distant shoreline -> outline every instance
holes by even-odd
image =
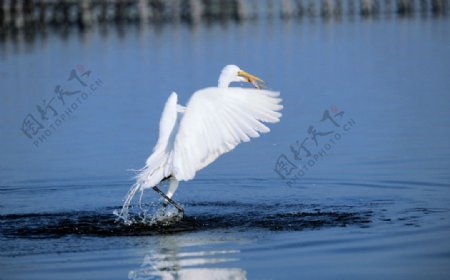
[[[278,1],[270,0],[259,1],[253,0],[175,0],[171,1],[153,0],[82,0],[78,1],[68,0],[55,1],[47,0],[36,1],[30,0],[19,1],[15,0],[6,1],[0,0],[0,34],[19,32],[32,32],[50,26],[61,28],[71,26],[77,26],[82,29],[101,24],[127,24],[131,23],[146,24],[158,24],[166,22],[181,22],[189,24],[207,23],[213,21],[240,21],[258,18],[279,18],[283,19],[298,18],[318,18],[339,20],[343,16],[367,18],[390,15],[401,17],[411,17],[415,15],[447,16],[449,9],[449,0],[324,0],[320,1],[312,0],[282,0]]]

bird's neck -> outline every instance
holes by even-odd
[[[218,81],[218,87],[221,88],[228,88],[231,82],[230,76],[225,74],[221,74]]]

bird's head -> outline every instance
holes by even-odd
[[[223,69],[220,75],[219,80],[218,86],[221,87],[228,87],[231,82],[246,82],[250,83],[256,88],[260,89],[264,87],[263,85],[264,81],[259,78],[240,69],[238,66],[234,65],[228,65],[223,68]]]

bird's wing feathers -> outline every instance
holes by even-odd
[[[171,173],[171,153],[173,146],[174,134],[176,129],[177,117],[177,104],[178,100],[176,92],[172,92],[165,104],[164,109],[161,116],[159,128],[159,137],[157,143],[153,149],[153,153],[149,156],[146,162],[146,165],[137,176],[138,180],[144,188],[148,187],[152,187],[159,183],[160,181]]]
[[[196,172],[209,164],[222,154],[231,150],[242,141],[246,142],[262,133],[270,132],[269,128],[262,123],[265,122],[274,123],[279,121],[281,115],[278,111],[282,109],[281,101],[278,97],[279,93],[265,90],[241,88],[206,88],[193,94],[187,106],[179,127],[178,133],[175,137],[172,172],[178,180],[188,180],[194,178]]]
[[[152,151],[162,150],[166,148],[169,139],[177,120],[177,106],[178,98],[176,93],[172,92],[165,104],[164,109],[161,116],[159,127],[159,137],[157,143]]]

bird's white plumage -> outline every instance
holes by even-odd
[[[281,100],[278,92],[245,88],[218,88],[213,87],[200,90],[193,94],[185,108],[177,104],[178,97],[175,92],[170,95],[166,103],[161,117],[158,141],[146,162],[146,166],[137,177],[143,188],[150,188],[159,183],[162,179],[171,175],[180,181],[193,179],[197,171],[207,166],[221,155],[233,149],[241,142],[247,142],[252,138],[257,137],[262,133],[266,133],[271,130],[262,122],[274,123],[279,121],[281,115],[278,111],[282,109]]]
[[[178,98],[176,93],[172,92],[165,104],[161,117],[159,127],[159,137],[157,143],[153,149],[153,153],[149,156],[144,167],[137,176],[137,180],[141,187],[142,188],[150,188],[157,185],[162,180],[166,177],[170,176],[172,171],[173,145],[180,119],[182,114],[178,109]]]
[[[154,148],[152,152],[164,151],[169,143],[169,139],[174,129],[176,123],[177,117],[177,111],[178,97],[176,93],[172,92],[165,104],[161,117],[159,127],[159,137],[157,143]]]
[[[259,84],[262,80],[242,70],[237,65],[227,65],[223,69],[219,78],[218,87],[205,88],[194,93],[185,108],[178,104],[178,98],[175,92],[170,95],[164,107],[159,126],[159,137],[151,155],[147,159],[145,167],[141,169],[136,177],[136,182],[130,189],[126,197],[119,217],[128,222],[128,208],[137,191],[155,187],[166,178],[169,178],[169,187],[165,198],[168,202],[178,187],[178,182],[193,179],[198,171],[210,164],[221,155],[233,149],[241,142],[246,142],[262,133],[266,133],[271,130],[263,123],[277,123],[282,115],[279,111],[283,108],[278,92],[266,90],[261,90]],[[231,82],[248,82],[259,89],[229,87]]]
[[[203,168],[212,162],[220,155],[231,150],[242,141],[247,142],[253,137],[258,137],[260,133],[265,133],[271,131],[262,122],[278,122],[281,115],[278,111],[282,109],[281,100],[276,92],[262,90],[242,88],[206,88],[195,93],[188,102],[185,113],[181,121],[179,129],[175,139],[173,150],[173,175],[179,180],[188,180],[193,179],[197,171]]]

